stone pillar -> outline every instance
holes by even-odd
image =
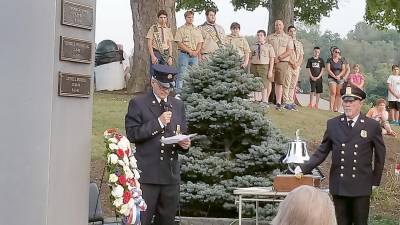
[[[0,160],[0,223],[10,225],[34,224],[39,225],[88,225],[88,200],[91,139],[93,82],[95,0],[69,0],[70,2],[59,0],[20,0],[16,1],[0,1],[0,25],[2,29],[0,37],[0,149],[1,153]],[[64,39],[63,52],[60,52],[61,39]]]

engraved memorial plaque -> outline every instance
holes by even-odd
[[[59,78],[58,83],[59,88],[58,95],[60,96],[79,97],[83,97],[87,98],[90,97],[90,90],[91,78],[89,75],[75,74],[74,74],[59,72]]]
[[[61,22],[64,26],[65,25],[82,28],[90,30],[93,29],[94,23],[94,10],[92,7],[75,3],[67,1],[63,1],[62,8],[62,15]]]
[[[92,42],[78,39],[65,37],[61,37],[60,52],[60,60],[84,63],[91,63],[92,59]]]

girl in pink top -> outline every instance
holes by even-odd
[[[360,65],[358,64],[354,64],[353,66],[353,70],[351,74],[350,74],[348,78],[348,82],[353,85],[356,86],[361,89],[364,90],[364,81],[365,81],[364,77],[365,76],[360,73]]]

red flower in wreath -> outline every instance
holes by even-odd
[[[123,158],[124,154],[124,151],[122,149],[118,149],[116,153],[120,158]]]
[[[124,204],[128,203],[131,198],[131,192],[129,191],[125,191],[123,195],[123,202]]]
[[[120,184],[124,186],[126,185],[127,181],[125,175],[121,175],[121,177],[120,175],[118,179]]]
[[[400,171],[400,163],[396,165],[396,170]]]

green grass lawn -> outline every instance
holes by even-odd
[[[124,119],[131,96],[109,92],[97,92],[94,94],[93,117],[92,140],[92,149],[91,153],[93,161],[101,159],[104,150],[103,133],[107,128],[119,128],[122,133],[125,133],[124,124]],[[326,127],[326,121],[331,118],[340,114],[336,113],[310,109],[305,107],[300,107],[299,112],[287,111],[278,112],[274,108],[270,108],[266,111],[266,115],[280,131],[291,139],[294,138],[296,129],[300,129],[300,138],[308,142],[319,143]],[[399,201],[398,197],[393,197],[394,193],[398,193],[399,183],[398,178],[393,177],[393,172],[385,175],[388,180],[386,187],[379,189],[379,196],[374,197],[374,201],[378,201],[377,207],[382,208],[381,212],[394,207],[391,211],[399,211]],[[393,225],[400,224],[399,220],[395,221],[389,218],[394,216],[400,217],[391,212],[391,216],[384,215],[382,216],[375,216],[372,225],[385,225],[383,224]],[[399,138],[385,138],[386,142],[394,146],[399,146]],[[394,130],[400,134],[400,129],[397,125]]]
[[[101,158],[104,150],[103,135],[104,131],[109,128],[119,128],[121,132],[125,134],[124,118],[127,111],[128,104],[131,96],[127,95],[98,92],[94,94],[93,116],[92,137],[92,149],[91,153],[92,157],[92,161]]]

